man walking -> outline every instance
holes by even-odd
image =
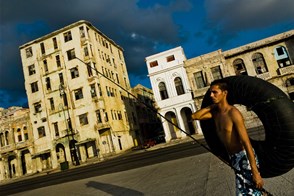
[[[204,120],[213,118],[216,126],[216,130],[217,134],[221,141],[224,145],[230,157],[232,166],[237,172],[235,172],[236,176],[236,195],[262,195],[261,190],[263,186],[263,181],[258,170],[258,161],[252,146],[244,124],[244,121],[242,115],[239,110],[235,107],[229,104],[227,100],[228,90],[228,85],[222,80],[217,80],[212,82],[210,86],[210,96],[212,100],[213,104],[205,108],[201,109],[196,112],[192,114],[192,119],[197,120]]]

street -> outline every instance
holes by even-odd
[[[127,154],[105,161],[56,173],[37,177],[26,180],[0,186],[0,195],[12,194],[17,195],[102,195],[222,195],[235,195],[234,176],[233,171],[226,165],[213,155],[205,150],[198,144],[193,144],[189,142],[149,151],[143,150],[129,154]],[[265,179],[265,189],[274,195],[294,195],[294,171],[293,169],[285,175],[269,179]]]

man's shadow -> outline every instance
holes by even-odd
[[[102,191],[104,192],[115,196],[116,195],[130,195],[139,196],[144,195],[144,194],[138,191],[127,188],[122,187],[110,184],[103,183],[94,181],[90,181],[86,183],[86,184],[87,187],[91,187]]]

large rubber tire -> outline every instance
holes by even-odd
[[[229,87],[228,100],[230,104],[242,104],[252,109],[260,119],[265,129],[265,141],[255,141],[251,139],[251,142],[260,161],[260,170],[261,176],[265,178],[279,176],[291,170],[294,166],[294,103],[290,100],[286,94],[277,87],[272,84],[261,79],[249,76],[231,76],[223,79],[227,82]],[[204,120],[200,122],[203,133],[209,147],[214,154],[229,162],[229,159],[227,154],[225,148],[218,138],[215,129],[214,121],[211,119],[209,120]],[[206,107],[212,103],[209,90],[205,94],[202,104],[202,108]]]

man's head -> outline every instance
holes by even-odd
[[[227,83],[224,81],[220,79],[221,80],[216,80],[211,83],[210,88],[210,96],[212,100],[214,103],[218,103],[224,100],[227,101],[228,87]]]

